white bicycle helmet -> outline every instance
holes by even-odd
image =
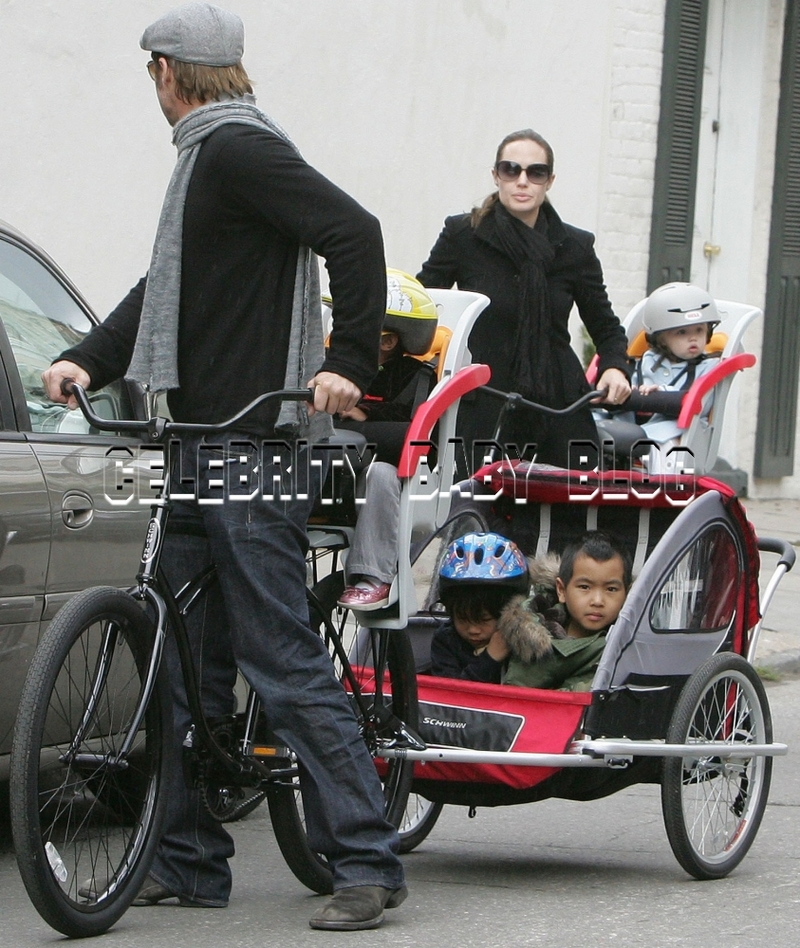
[[[654,290],[647,299],[642,314],[642,323],[648,337],[656,333],[698,323],[709,323],[709,336],[720,319],[715,301],[705,289],[685,282],[676,282],[664,285]]]

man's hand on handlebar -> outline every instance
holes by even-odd
[[[65,360],[61,360],[53,364],[41,374],[47,397],[54,402],[67,404],[70,409],[76,409],[78,405],[74,395],[65,395],[62,391],[62,382],[67,379],[72,379],[85,389],[89,388],[91,384],[91,379],[88,373],[78,365]]]
[[[610,368],[605,371],[596,384],[596,389],[601,390],[606,389],[605,395],[596,401],[617,405],[621,404],[629,398],[631,393],[631,386],[625,374],[620,369]]]
[[[314,393],[313,404],[309,408],[309,414],[313,414],[318,411],[324,411],[331,415],[351,410],[361,398],[362,392],[352,381],[335,373],[327,372],[320,372],[310,381],[308,386]]]

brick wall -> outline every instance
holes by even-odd
[[[633,304],[645,295],[646,287],[661,81],[664,11],[664,0],[618,0],[613,7],[609,56],[606,137],[600,177],[597,244],[610,294],[617,313],[623,318]]]

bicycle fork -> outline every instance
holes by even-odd
[[[142,723],[154,689],[163,650],[166,626],[166,609],[160,597],[147,590],[146,599],[156,608],[157,618],[154,640],[148,661],[148,667],[133,716],[120,746],[114,753],[98,754],[79,752],[78,748],[86,744],[94,724],[98,718],[98,706],[104,693],[119,639],[119,627],[112,621],[107,622],[99,652],[91,689],[83,716],[69,747],[60,759],[77,767],[94,767],[101,765],[107,768],[124,770],[128,767],[127,758]]]

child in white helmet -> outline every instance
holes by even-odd
[[[673,471],[681,457],[679,452],[668,453],[679,443],[681,431],[677,423],[683,397],[695,380],[706,373],[717,364],[717,357],[706,354],[705,350],[716,326],[720,320],[715,301],[704,289],[688,283],[669,283],[654,290],[645,303],[642,319],[649,348],[636,363],[631,380],[633,391],[630,401],[619,407],[647,413],[651,402],[653,414],[640,425],[644,437],[658,444],[660,449],[650,452],[647,466],[650,473]],[[618,421],[635,422],[635,415],[629,410],[623,414],[615,413],[612,424]],[[705,402],[701,418],[707,419],[713,403],[713,393]],[[614,428],[606,428],[598,418],[599,427],[613,436]]]

